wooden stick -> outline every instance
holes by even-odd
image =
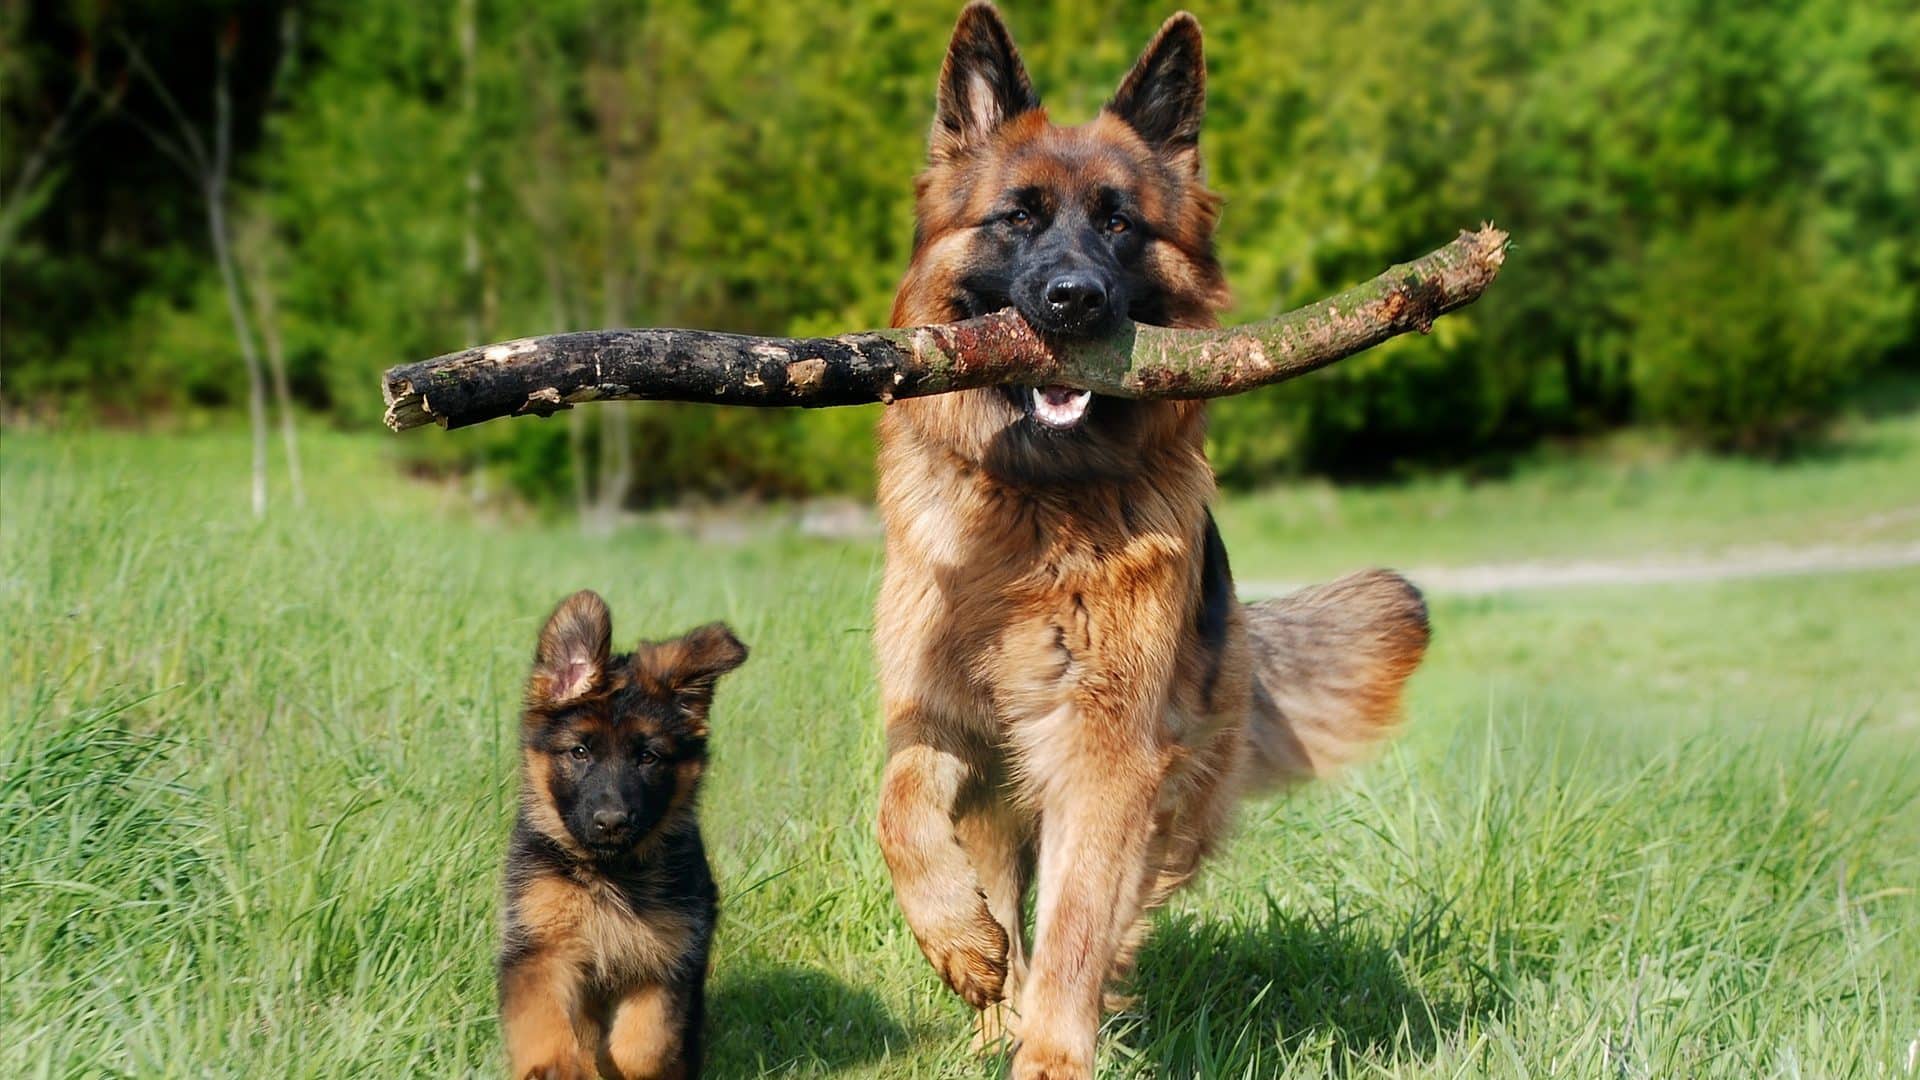
[[[1508,235],[1489,225],[1333,297],[1261,322],[1224,329],[1172,329],[1130,323],[1115,336],[1089,342],[1049,343],[1012,310],[952,324],[805,339],[773,338],[677,329],[598,330],[536,337],[475,348],[388,370],[383,379],[387,425],[397,432],[435,422],[451,429],[505,416],[546,415],[585,401],[628,399],[688,401],[735,405],[816,407],[867,403],[997,385],[1066,385],[1126,398],[1206,398],[1230,395],[1297,377],[1408,331],[1427,331],[1435,318],[1471,303],[1493,282],[1505,258]]]

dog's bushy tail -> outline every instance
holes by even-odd
[[[1245,607],[1245,623],[1250,637],[1254,670],[1253,710],[1249,725],[1249,779],[1255,788],[1271,787],[1327,775],[1391,733],[1399,721],[1402,687],[1424,654],[1430,636],[1426,605],[1418,589],[1396,573],[1372,569]]]

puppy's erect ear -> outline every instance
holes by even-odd
[[[635,650],[632,663],[634,681],[655,694],[671,695],[679,702],[699,729],[705,730],[707,712],[719,677],[739,667],[748,657],[747,647],[723,623],[712,623],[694,629],[678,638],[662,642],[643,642]]]
[[[1198,169],[1197,145],[1204,112],[1205,74],[1201,27],[1193,14],[1182,11],[1167,19],[1105,108],[1131,126],[1150,145],[1162,153],[1191,157],[1192,168]]]
[[[610,659],[611,613],[602,598],[592,591],[581,590],[563,601],[554,609],[540,635],[526,696],[529,706],[551,708],[573,701],[599,688]]]
[[[1001,124],[1040,105],[1008,28],[991,2],[977,0],[962,11],[940,74],[936,115],[930,139],[930,156],[936,161],[956,155],[992,134]]]

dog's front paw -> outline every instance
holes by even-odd
[[[975,1024],[975,1033],[970,1044],[970,1052],[976,1056],[985,1057],[1001,1053],[1018,1040],[1017,1017],[1007,1002],[1003,1001],[986,1007],[977,1014]]]
[[[522,1070],[518,1074],[521,1080],[593,1080],[595,1070],[575,1058],[564,1058]]]
[[[1089,1080],[1093,1075],[1093,1063],[1090,1057],[1059,1046],[1048,1046],[1029,1041],[1023,1043],[1016,1052],[1011,1071],[1011,1080]]]
[[[1002,999],[1008,967],[1009,940],[1005,931],[989,912],[984,899],[979,898],[971,917],[933,931],[921,941],[923,951],[949,987],[976,1009],[985,1009]]]

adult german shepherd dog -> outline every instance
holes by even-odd
[[[895,402],[882,419],[878,485],[888,552],[875,629],[889,747],[877,829],[900,906],[925,955],[950,987],[978,1010],[981,1043],[1014,1037],[1016,1078],[1090,1076],[1105,987],[1128,972],[1151,909],[1195,873],[1246,792],[1324,773],[1390,731],[1402,691],[1429,638],[1421,596],[1399,576],[1375,570],[1259,605],[1235,600],[1225,549],[1207,509],[1216,489],[1203,446],[1204,406],[1199,402],[1119,400],[1059,386],[1010,386]],[[1100,336],[1126,319],[1172,326],[1211,327],[1229,294],[1211,242],[1220,203],[1204,185],[1198,143],[1205,93],[1200,25],[1185,12],[1169,18],[1098,116],[1078,128],[1050,124],[1005,25],[991,5],[977,2],[962,13],[940,75],[928,170],[918,179],[915,251],[892,311],[895,326],[953,321],[1013,306],[1044,336]],[[1032,946],[1024,929],[1023,897],[1038,879]]]
[[[723,624],[705,625],[671,641],[642,642],[631,654],[612,655],[610,613],[600,596],[585,590],[560,603],[540,634],[521,723],[522,770],[519,815],[508,847],[504,939],[497,967],[502,1018],[514,1080],[580,1080],[597,1075],[634,1080],[688,1080],[699,1075],[709,948],[718,901],[695,816],[716,680],[745,661],[746,649]]]

